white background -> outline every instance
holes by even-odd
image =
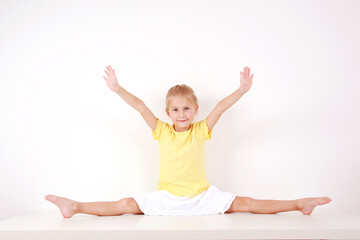
[[[105,67],[110,64],[114,68],[120,83],[124,88],[144,101],[157,117],[170,123],[164,111],[166,91],[173,85],[185,83],[192,87],[199,98],[200,106],[195,122],[204,119],[221,99],[239,88],[239,70],[248,65],[254,74],[252,89],[223,114],[213,131],[212,139],[206,142],[206,168],[209,181],[221,190],[261,199],[291,199],[315,196],[330,196],[333,200],[330,204],[317,208],[313,214],[323,212],[360,213],[360,177],[359,173],[360,147],[360,63],[360,1],[125,1],[0,1],[0,220],[37,210],[57,208],[42,197],[50,193],[82,201],[110,201],[155,190],[159,179],[158,144],[152,137],[151,130],[140,115],[107,87],[103,78]]]

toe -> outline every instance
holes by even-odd
[[[56,199],[56,196],[54,195],[47,195],[46,194],[45,199],[53,203],[55,203]]]
[[[321,197],[320,204],[325,204],[331,201],[332,200],[328,197],[323,197],[322,199]]]

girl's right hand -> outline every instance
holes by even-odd
[[[105,73],[107,77],[107,79],[104,75],[103,77],[105,80],[107,85],[112,91],[117,92],[117,91],[120,87],[120,85],[119,85],[115,74],[115,70],[110,67],[112,66],[108,65],[106,68]]]

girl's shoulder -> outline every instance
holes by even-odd
[[[199,121],[193,122],[194,129],[195,127],[198,128],[204,127],[204,125],[208,125],[206,123],[206,119],[204,119]]]
[[[193,129],[194,129],[194,133],[197,134],[201,135],[202,137],[206,139],[210,139],[211,138],[212,130],[210,132],[206,121],[206,119],[203,119],[203,120],[196,122],[192,123],[194,124]]]
[[[170,124],[163,121],[158,118],[157,118],[158,120],[157,125],[155,131],[152,132],[154,139],[160,139],[162,135],[167,134],[171,131],[171,126]]]

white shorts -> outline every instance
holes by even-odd
[[[160,215],[164,216],[177,215],[201,215],[220,214],[224,214],[230,207],[236,195],[228,192],[223,192],[217,189],[215,186],[211,185],[208,189],[193,197],[182,197],[176,196],[165,190],[161,190],[153,192],[147,194],[139,195],[133,197],[137,203],[142,212],[146,215]]]

